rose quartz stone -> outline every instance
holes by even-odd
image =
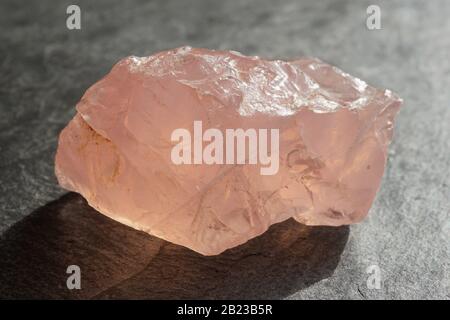
[[[146,57],[128,57],[116,64],[108,75],[88,89],[76,107],[77,113],[60,135],[56,159],[56,175],[61,187],[82,194],[91,206],[110,218],[168,241],[185,246],[205,255],[215,255],[263,233],[270,225],[292,218],[303,224],[336,226],[358,222],[366,216],[379,187],[386,161],[388,145],[392,136],[394,119],[402,101],[389,90],[379,90],[317,59],[305,58],[291,61],[265,60],[230,51],[217,51],[183,47]],[[259,165],[206,164],[176,165],[171,160],[171,132],[179,127],[192,130],[194,121],[203,121],[203,129],[252,128],[279,129],[279,171],[273,175],[261,175]]]

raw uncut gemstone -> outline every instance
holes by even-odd
[[[392,137],[394,119],[402,100],[388,90],[379,90],[317,59],[303,58],[294,61],[264,60],[258,57],[248,57],[232,51],[217,51],[184,47],[145,57],[128,57],[116,64],[108,75],[88,89],[77,106],[77,113],[60,135],[55,168],[58,181],[62,187],[82,194],[92,207],[109,217],[132,227],[207,255],[213,255],[240,244],[264,232],[272,224],[291,218],[308,225],[327,225],[336,226],[358,222],[365,217],[374,199],[384,171],[388,145]],[[194,121],[202,121],[203,132],[208,129],[279,129],[279,168],[275,174],[261,175],[262,164],[174,164],[170,154],[176,144],[170,137],[177,128],[185,128],[194,133]]]

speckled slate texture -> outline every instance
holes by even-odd
[[[276,2],[269,0],[221,1],[30,1],[2,0],[0,7],[0,298],[195,298],[354,299],[450,299],[450,31],[450,0],[422,1],[418,0],[368,1],[338,0],[304,1],[292,0]],[[145,55],[181,45],[237,50],[249,55],[258,55],[270,58],[293,58],[299,56],[316,56],[378,87],[390,88],[404,98],[405,104],[397,119],[396,132],[382,186],[368,218],[358,225],[338,228],[309,228],[290,221],[274,226],[264,235],[216,257],[203,257],[189,250],[136,231],[108,219],[92,210],[80,196],[60,189],[53,174],[53,159],[59,132],[74,114],[74,106],[88,87],[103,76],[119,58],[130,55]],[[82,30],[70,31],[65,28],[66,7],[73,3],[80,5],[82,12]],[[365,26],[366,9],[369,4],[379,4],[382,11],[382,30],[369,31]],[[71,264],[80,265],[82,272],[82,289],[70,291],[66,287],[66,267]],[[366,268],[375,264],[381,269],[382,285],[379,289],[368,289]]]

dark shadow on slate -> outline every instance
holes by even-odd
[[[142,298],[157,299],[184,298],[188,299],[215,298],[229,299],[254,298],[281,299],[331,275],[336,267],[348,237],[349,227],[308,227],[291,220],[273,226],[261,236],[217,256],[205,257],[181,246],[175,245],[127,227],[100,214],[90,207],[82,197],[73,193],[69,193],[37,210],[13,226],[3,234],[0,240],[0,298]],[[66,268],[73,264],[81,266],[81,290],[68,290],[66,286]]]

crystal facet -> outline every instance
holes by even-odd
[[[388,145],[392,137],[394,119],[402,100],[390,91],[376,89],[336,68],[316,59],[304,58],[292,61],[268,60],[244,56],[240,53],[183,47],[146,57],[128,57],[116,64],[107,76],[89,88],[77,106],[77,114],[61,133],[56,158],[56,175],[61,186],[83,195],[92,206],[102,213],[122,223],[206,255],[213,255],[240,244],[264,232],[272,224],[291,218],[308,225],[340,225],[358,222],[366,216],[378,189],[385,166]],[[261,164],[175,164],[171,159],[171,152],[175,144],[171,139],[172,132],[181,127],[193,132],[194,121],[201,121],[204,129],[279,129],[279,169],[272,175],[261,175]]]

